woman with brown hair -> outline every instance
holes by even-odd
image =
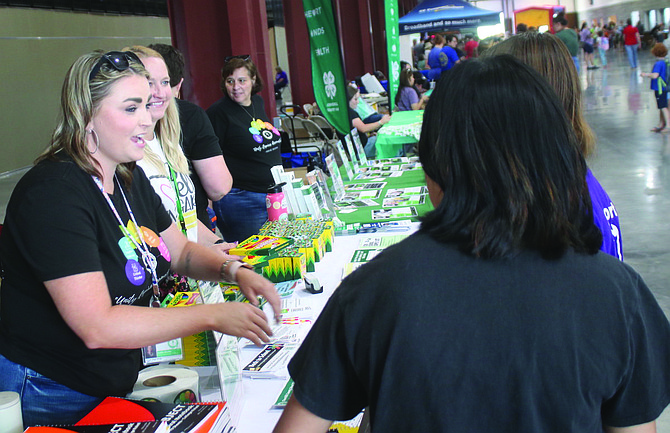
[[[595,136],[583,116],[582,109],[581,89],[577,72],[565,44],[555,36],[547,33],[527,32],[513,37],[490,48],[484,55],[489,56],[510,54],[527,64],[540,73],[550,84],[559,98],[573,126],[579,147],[584,157],[587,158],[595,152]],[[589,168],[586,177],[593,208],[594,220],[604,236],[601,250],[623,261],[623,253],[621,230],[618,214],[611,200]]]
[[[271,123],[265,111],[264,101],[258,93],[263,88],[263,82],[254,63],[249,55],[226,57],[221,76],[221,86],[224,96],[206,110],[217,136],[224,156],[233,178],[233,186],[230,192],[220,200],[212,204],[217,217],[217,225],[225,240],[229,242],[241,241],[252,235],[256,234],[267,218],[265,199],[268,188],[274,184],[270,168],[281,163],[280,147],[281,139],[279,132]]]
[[[402,70],[399,79],[399,87],[395,99],[395,103],[398,111],[407,111],[423,109],[428,99],[425,95],[419,95],[414,87],[415,80],[413,71],[409,70]]]

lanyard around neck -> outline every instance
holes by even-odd
[[[139,250],[145,268],[151,275],[153,286],[154,296],[158,298],[159,294],[157,271],[157,259],[150,251],[148,246],[145,241],[140,226],[138,225],[133,212],[128,202],[122,187],[115,174],[114,179],[118,186],[124,201],[126,208],[135,227],[136,233],[140,240],[139,244],[125,226],[114,204],[107,193],[105,193],[102,181],[96,176],[91,176],[103,195],[116,218],[123,233],[134,245]]]
[[[184,214],[182,209],[180,197],[179,190],[176,178],[176,173],[172,166],[166,158],[166,161],[169,169],[170,179],[172,182],[173,187],[176,199],[176,204],[180,226],[182,231],[184,235],[187,235],[187,231]]]

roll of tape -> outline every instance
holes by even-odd
[[[19,393],[8,391],[0,392],[0,433],[23,433],[22,413]]]
[[[196,372],[186,367],[171,365],[160,365],[147,368],[141,371],[131,393],[126,396],[132,399],[158,401],[166,403],[190,403],[199,401],[199,376]]]

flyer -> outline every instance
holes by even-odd
[[[406,218],[417,217],[418,214],[416,208],[412,206],[408,207],[402,207],[379,209],[375,209],[371,211],[372,219],[375,220],[380,220],[400,218]]]

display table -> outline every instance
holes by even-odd
[[[381,127],[377,132],[376,148],[377,152],[377,158],[391,158],[396,157],[405,144],[417,143],[420,138],[424,110],[413,110],[411,111],[401,111],[393,113],[390,121]]]
[[[370,94],[361,94],[361,98],[367,103],[376,111],[380,113],[388,112],[388,96],[382,96],[376,93]]]
[[[324,293],[312,294],[303,289],[295,291],[291,296],[291,300],[297,299],[310,306],[312,312],[311,319],[314,322],[343,278],[343,268],[351,261],[355,251],[361,248],[360,241],[371,237],[409,235],[420,227],[416,217],[407,230],[399,231],[338,236],[334,239],[332,251],[325,254],[320,262],[315,263],[315,272],[307,274],[309,278],[318,278]],[[243,376],[242,383],[241,410],[237,427],[237,433],[271,432],[283,411],[272,407],[288,379],[251,379]],[[424,170],[418,168],[402,171],[402,175],[395,177],[388,176],[379,181],[375,179],[363,179],[345,182],[345,185],[386,182],[385,186],[379,192],[379,198],[375,200],[379,205],[358,208],[351,212],[340,212],[337,217],[347,224],[372,222],[371,209],[381,209],[384,197],[389,189],[420,187],[425,186]],[[201,396],[204,401],[221,400],[216,369],[212,367],[197,368],[201,378]],[[261,352],[261,348],[247,346],[240,349],[240,367],[246,366]],[[425,204],[415,206],[420,216],[433,208],[426,195]],[[367,167],[360,172],[377,172],[371,167]],[[402,162],[393,160],[386,163],[400,166]],[[404,157],[403,164],[414,164]],[[343,166],[340,172],[345,175]]]
[[[281,409],[272,409],[272,405],[284,386],[286,380],[280,379],[259,379],[255,380],[244,378],[242,382],[244,390],[243,405],[237,429],[237,433],[248,433],[271,432],[282,413]],[[407,232],[401,232],[347,236],[338,236],[335,240],[333,251],[326,254],[322,260],[316,264],[316,272],[309,275],[317,276],[323,287],[323,293],[314,295],[303,290],[296,292],[291,296],[308,299],[316,311],[314,321],[341,281],[343,268],[358,247],[362,238],[373,236],[396,236],[400,234],[410,234],[418,228],[419,224],[415,223]],[[206,401],[221,400],[221,395],[215,385],[218,380],[214,367],[200,367],[196,368],[201,376],[202,399]],[[262,350],[255,347],[247,347],[240,350],[240,365],[245,366]]]
[[[382,204],[387,191],[391,189],[414,187],[426,185],[424,171],[419,169],[405,172],[399,177],[390,177],[380,178],[380,182],[385,182],[386,186],[381,191],[379,198],[373,200],[379,204],[375,206],[360,207],[353,211],[343,211],[337,212],[338,219],[347,224],[379,222],[372,219],[372,210],[377,209],[382,209]],[[423,215],[434,208],[427,198],[425,203],[420,205],[415,206],[419,217]],[[355,184],[370,183],[375,181],[368,179],[363,180],[345,181],[345,186]],[[414,221],[418,221],[418,218],[413,218]],[[395,219],[391,218],[389,221]]]

